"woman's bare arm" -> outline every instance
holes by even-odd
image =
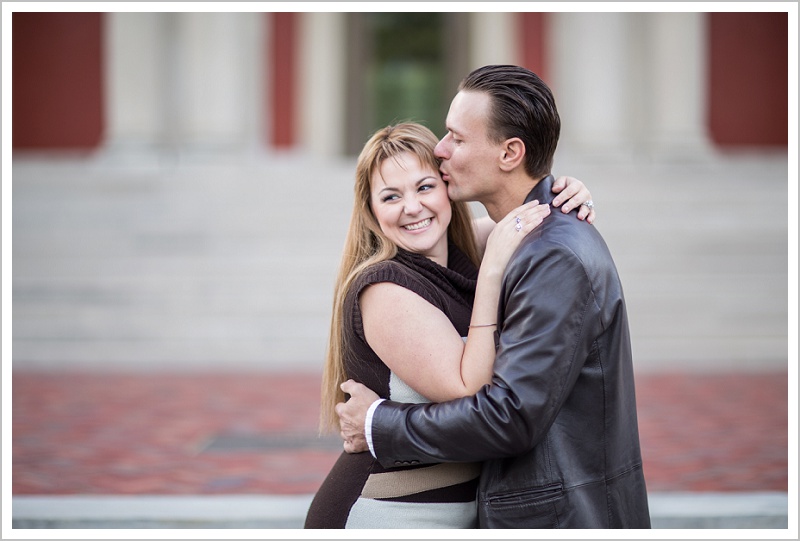
[[[484,260],[479,273],[470,328],[465,342],[444,313],[415,293],[396,284],[384,282],[368,286],[359,297],[366,339],[376,353],[398,377],[419,393],[432,401],[439,402],[474,394],[480,387],[491,382],[495,351],[494,335],[502,276],[508,261],[523,237],[537,226],[550,211],[548,206],[534,202],[521,207],[499,222],[490,236]],[[519,231],[516,220],[520,216]]]

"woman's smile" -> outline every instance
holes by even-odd
[[[419,231],[430,226],[432,222],[432,218],[427,218],[415,223],[402,226],[407,230],[414,232]]]

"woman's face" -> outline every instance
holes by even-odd
[[[446,187],[437,170],[421,163],[415,155],[409,152],[404,152],[393,158],[386,159],[373,175],[371,190],[371,208],[384,234],[399,247],[425,256],[444,266],[447,264],[447,231],[451,218],[451,206]]]

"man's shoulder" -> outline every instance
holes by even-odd
[[[527,236],[522,245],[529,246],[533,245],[534,249],[568,249],[572,247],[578,247],[586,243],[603,242],[602,237],[593,225],[577,219],[575,211],[566,214],[557,209],[553,209],[550,214],[540,226]]]
[[[611,254],[602,236],[592,224],[577,219],[574,211],[566,215],[555,209],[541,226],[529,234],[523,242],[514,259],[514,264],[530,265],[534,262],[554,258],[567,260],[572,258],[584,265],[596,266],[612,262]]]

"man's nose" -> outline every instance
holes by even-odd
[[[445,142],[448,136],[443,137],[437,144],[434,149],[434,156],[439,159],[447,159],[446,146]]]

